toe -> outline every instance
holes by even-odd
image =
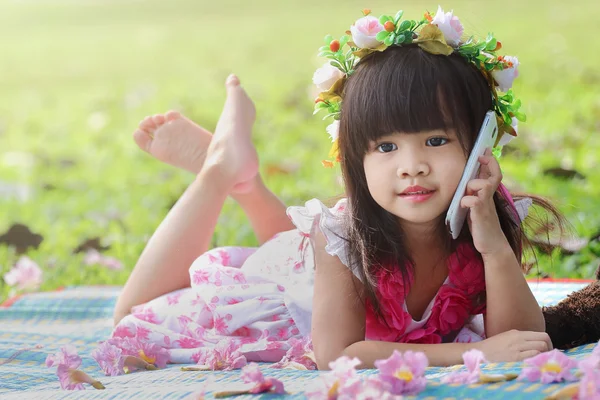
[[[139,129],[144,131],[148,133],[152,133],[157,127],[152,117],[148,117],[144,118],[139,125]]]
[[[177,111],[171,110],[165,114],[166,121],[171,121],[181,118],[181,114]]]
[[[165,123],[166,120],[164,115],[162,114],[155,114],[152,118],[153,122],[157,125],[157,127]]]
[[[234,74],[230,74],[226,80],[226,86],[229,88],[233,88],[239,86],[240,84],[239,78]]]
[[[151,136],[145,131],[140,129],[139,129],[134,132],[133,137],[134,140],[139,147],[143,150],[148,152],[149,151],[152,140]]]

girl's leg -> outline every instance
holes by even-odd
[[[251,141],[251,130],[255,116],[254,105],[240,86],[236,76],[230,76],[227,81],[227,99],[214,135],[206,152],[206,159],[196,178],[169,212],[148,242],[117,301],[114,316],[115,324],[130,312],[131,307],[144,303],[159,296],[190,285],[189,267],[198,256],[208,250],[217,220],[223,205],[232,188],[254,180],[258,172],[258,158]]]
[[[134,139],[140,148],[161,161],[196,174],[200,171],[204,162],[209,144],[212,136],[210,132],[186,118],[177,112],[171,111],[163,115],[158,114],[144,119],[134,134]],[[258,174],[253,181],[234,188],[230,194],[240,205],[246,214],[260,243],[264,242],[271,238],[277,233],[293,229],[293,225],[286,215],[286,207],[280,199],[265,186]]]

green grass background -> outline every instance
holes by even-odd
[[[130,135],[143,116],[177,109],[212,131],[224,100],[223,80],[231,72],[237,73],[257,106],[258,116],[254,136],[264,172],[282,169],[287,173],[266,173],[265,181],[288,205],[301,204],[312,197],[327,198],[341,193],[336,171],[324,170],[320,164],[330,147],[323,120],[312,116],[312,73],[323,61],[315,56],[325,34],[341,35],[366,7],[378,15],[404,9],[408,18],[420,18],[425,8],[434,13],[438,2],[409,1],[173,0],[166,1],[94,0],[0,1],[0,186],[20,184],[30,193],[25,201],[5,195],[0,196],[0,234],[17,221],[45,237],[40,247],[26,254],[44,269],[44,290],[72,284],[123,284],[148,238],[193,176],[157,162],[137,148]],[[600,3],[593,1],[456,0],[442,4],[461,18],[467,34],[485,35],[490,30],[502,41],[506,54],[518,56],[522,64],[514,92],[522,99],[528,120],[501,163],[508,186],[551,198],[568,217],[580,237],[589,237],[600,229],[600,178],[596,173],[600,156],[600,55],[598,14]],[[541,256],[538,272],[555,277],[591,277],[599,262],[600,248],[596,241],[570,257],[555,252],[553,259]],[[243,214],[232,201],[227,203],[215,234],[214,245],[253,245],[257,243]],[[126,263],[123,272],[81,265],[82,256],[71,253],[83,240],[98,236],[110,248],[106,253]],[[586,179],[564,181],[542,174],[545,168],[566,167],[584,174]],[[9,270],[17,258],[14,250],[0,245],[0,276]],[[0,300],[15,292],[0,279]]]

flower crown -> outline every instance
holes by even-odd
[[[348,77],[353,74],[360,59],[373,52],[382,51],[392,46],[401,46],[415,43],[422,49],[432,54],[447,56],[455,52],[477,67],[489,83],[493,100],[493,108],[496,113],[499,133],[494,148],[494,154],[499,157],[502,147],[516,136],[517,120],[524,122],[527,116],[519,111],[522,102],[514,97],[511,89],[513,81],[518,75],[518,61],[517,57],[496,55],[503,45],[492,34],[488,34],[485,41],[478,41],[471,37],[462,42],[463,27],[458,18],[451,12],[446,13],[439,7],[434,17],[427,11],[422,20],[402,20],[403,10],[399,11],[394,17],[385,14],[379,18],[370,15],[371,11],[367,9],[363,10],[363,14],[340,39],[335,39],[330,35],[325,36],[325,45],[319,49],[319,55],[330,60],[314,74],[313,81],[321,92],[315,101],[315,114],[322,110],[327,110],[327,115],[322,119],[333,118],[334,121],[326,128],[333,142],[329,155],[332,160],[323,160],[323,166],[330,167],[340,161],[338,146],[338,132],[344,85]]]

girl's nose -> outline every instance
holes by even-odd
[[[397,171],[397,176],[401,178],[406,177],[426,176],[429,174],[430,170],[428,163],[424,161],[420,160],[415,160],[405,159],[400,162]]]

